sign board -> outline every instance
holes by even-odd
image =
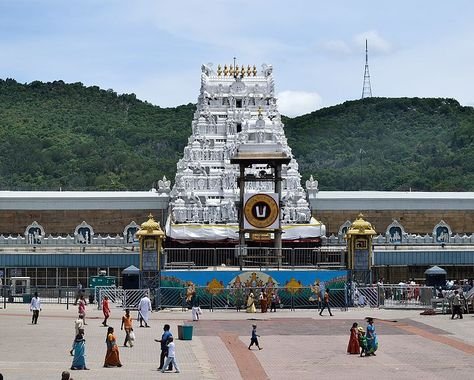
[[[366,270],[370,269],[369,260],[369,251],[366,249],[355,249],[354,254],[354,270]]]
[[[274,193],[261,193],[257,194],[244,194],[244,205],[243,209],[244,219],[244,229],[252,230],[253,229],[257,230],[266,229],[276,229],[280,228],[280,215],[278,194]]]
[[[272,240],[272,236],[273,234],[266,232],[252,232],[250,235],[251,240],[254,241],[270,241]]]
[[[142,254],[141,261],[141,270],[146,271],[155,271],[159,269],[159,263],[157,247],[157,243],[154,237],[150,237],[148,238],[144,238],[143,243],[141,254]]]

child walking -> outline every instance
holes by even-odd
[[[259,348],[257,349],[261,350],[263,349],[259,346],[258,337],[260,337],[261,336],[257,335],[256,329],[257,327],[256,325],[252,325],[251,341],[249,346],[248,349],[251,350],[251,346],[254,344]]]
[[[360,357],[365,356],[363,355],[367,356],[367,337],[365,336],[365,332],[363,328],[364,327],[358,327],[359,339],[359,343],[361,351],[360,352]]]
[[[175,350],[175,345],[174,340],[172,336],[171,335],[168,339],[168,345],[167,343],[168,351],[168,355],[164,364],[161,370],[159,370],[163,373],[164,373],[166,368],[172,363],[173,364],[175,369],[175,373],[179,373],[180,371],[176,361]]]

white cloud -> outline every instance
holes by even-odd
[[[381,37],[377,31],[373,30],[369,30],[355,35],[348,41],[338,39],[328,40],[320,44],[320,48],[334,56],[346,56],[353,55],[362,56],[365,49],[365,42],[368,41],[369,53],[382,54],[387,54],[393,51],[392,45],[388,41]]]
[[[318,109],[322,107],[322,98],[318,93],[314,92],[294,91],[289,90],[280,92],[277,96],[278,100],[278,107],[281,114],[288,116],[293,117],[309,113]]]
[[[366,39],[368,42],[368,47],[370,52],[381,53],[385,54],[391,52],[392,48],[391,44],[386,40],[379,35],[377,31],[373,30],[363,32],[354,36],[353,40],[356,47],[365,49],[365,45]]]
[[[327,41],[322,44],[322,48],[331,53],[333,53],[345,55],[350,54],[352,51],[348,44],[344,41],[340,40],[331,40]]]

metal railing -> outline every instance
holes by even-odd
[[[250,290],[254,295],[256,309],[262,310],[262,302],[259,297],[263,291],[267,296],[267,307],[269,312],[271,303],[271,294],[274,292],[279,300],[277,307],[279,309],[319,309],[323,306],[321,301],[323,294],[315,294],[311,287],[300,287],[296,288],[276,287],[264,289],[237,288],[225,288],[218,291],[214,290],[209,290],[205,287],[195,287],[195,291],[199,298],[199,303],[201,308],[213,310],[216,309],[226,309],[245,310]],[[180,308],[184,310],[191,307],[190,301],[187,297],[187,287],[161,287],[156,294],[158,308]],[[343,287],[342,289],[330,289],[330,307],[335,308],[346,309],[348,305],[347,292]]]
[[[197,267],[241,266],[248,267],[311,267],[315,268],[326,267],[338,268],[344,266],[345,249],[312,248],[283,248],[279,250],[272,247],[246,247],[242,249],[237,247],[235,248],[167,248],[164,250],[165,256],[164,269],[194,269]]]
[[[95,290],[92,288],[83,289],[80,293],[77,288],[55,287],[30,287],[30,292],[19,295],[17,294],[12,294],[12,287],[8,285],[2,285],[0,293],[0,303],[2,303],[6,306],[7,303],[30,303],[32,296],[37,292],[42,304],[64,304],[68,308],[76,302],[80,294],[83,294],[88,304],[94,304],[96,301]]]
[[[427,309],[436,307],[435,288],[415,285],[401,285],[347,286],[345,283],[343,288],[330,288],[330,307],[345,310],[350,307],[413,308]],[[280,300],[278,308],[287,309],[321,309],[325,289],[320,289],[319,295],[315,293],[312,287],[297,286],[297,287],[247,288],[233,288],[211,289],[204,287],[195,287],[200,300],[200,307],[210,309],[245,309],[248,296],[251,290],[255,297],[257,309],[261,307],[259,299],[262,292],[267,293],[268,303],[270,309],[270,296],[273,291]],[[29,303],[34,292],[38,292],[42,304],[64,304],[68,308],[73,305],[79,294],[76,288],[31,288],[31,294],[25,294],[21,296],[11,296],[11,286],[0,286],[0,306],[6,307],[8,303]],[[149,289],[139,289],[125,290],[121,288],[109,287],[98,287],[94,289],[84,289],[83,293],[88,304],[97,304],[99,309],[104,295],[108,296],[110,300],[116,307],[136,309],[139,301],[143,295]],[[186,309],[191,306],[187,299],[187,287],[162,287],[149,291],[155,308],[179,308]],[[449,308],[449,301],[447,297],[447,304]]]
[[[150,294],[149,289],[125,289],[113,287],[96,287],[95,290],[97,301],[97,306],[99,310],[102,309],[102,302],[105,296],[107,296],[110,303],[117,307],[124,309],[137,310],[140,301],[143,296],[147,294]]]
[[[432,300],[435,296],[434,288],[417,285],[403,285],[379,284],[379,285],[359,287],[358,285],[352,288],[350,296],[350,306],[360,307],[364,307],[403,308],[427,308],[432,306]]]

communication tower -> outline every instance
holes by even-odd
[[[368,51],[367,38],[366,41],[366,57],[365,66],[364,77],[362,94],[362,98],[372,97],[372,92],[371,87],[369,70],[368,59]]]

